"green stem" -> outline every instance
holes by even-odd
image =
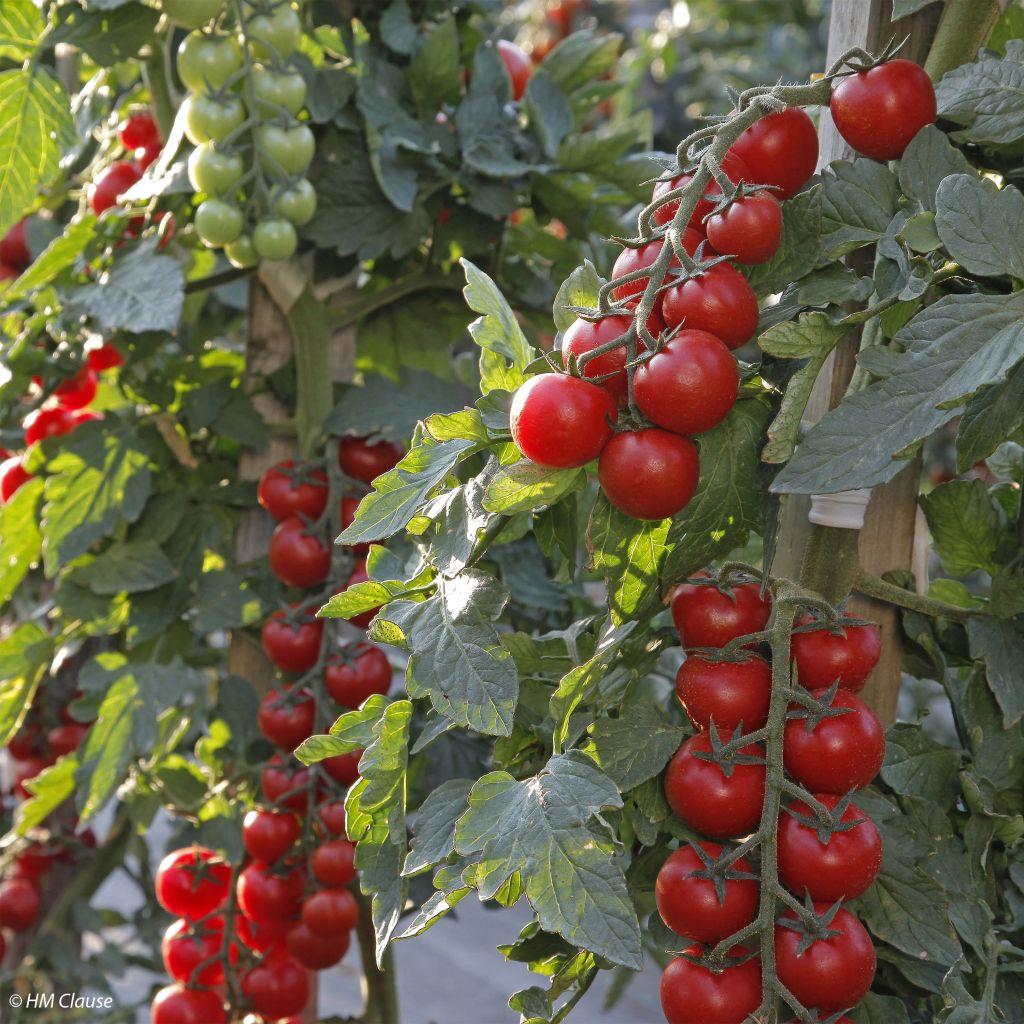
[[[815,524],[810,524],[799,581],[806,588],[814,591],[831,604],[836,604],[843,600],[852,590],[859,571],[859,531]]]
[[[327,315],[331,329],[337,330],[354,324],[369,314],[386,307],[415,292],[434,288],[448,290],[457,290],[461,288],[461,282],[450,275],[436,270],[414,273],[397,280],[389,286],[336,309],[329,309]]]
[[[309,286],[287,312],[286,317],[292,337],[297,379],[297,398],[295,418],[300,450],[305,459],[312,458],[319,445],[324,424],[333,404],[333,393],[329,361],[329,346],[330,330],[324,305],[314,295]]]
[[[965,622],[972,616],[983,613],[922,596],[904,589],[864,570],[860,569],[857,573],[853,585],[856,590],[866,596],[895,605],[904,609],[921,613],[932,617],[952,619],[959,622]]]
[[[399,1024],[399,1009],[392,947],[388,945],[385,950],[379,968],[376,959],[376,944],[372,918],[371,900],[354,887],[353,891],[359,904],[359,916],[355,929],[359,943],[363,977],[364,1011],[360,1018],[363,1024]]]
[[[985,45],[1001,13],[1000,0],[947,0],[937,31],[925,63],[925,70],[933,81],[938,81],[943,75],[964,63],[975,59],[980,48]]]
[[[176,107],[170,91],[166,58],[162,40],[154,39],[149,55],[142,64],[142,75],[150,95],[152,111],[162,139],[166,141],[169,137],[175,119]]]

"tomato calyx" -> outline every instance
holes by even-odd
[[[843,906],[843,900],[837,900],[820,913],[816,910],[814,902],[808,894],[798,916],[795,910],[791,911],[777,920],[776,925],[790,930],[800,935],[796,950],[797,956],[803,955],[814,943],[843,935],[841,930],[829,927]]]
[[[718,857],[713,856],[702,843],[693,842],[690,847],[704,865],[702,869],[691,870],[685,877],[710,881],[714,886],[716,895],[720,904],[724,904],[726,900],[726,883],[730,880],[758,880],[758,876],[752,872],[733,867],[736,862],[741,859],[741,852],[738,847],[733,849],[723,848]]]
[[[834,835],[852,830],[870,820],[867,816],[856,816],[864,813],[852,803],[856,790],[851,790],[841,797],[816,796],[806,793],[801,793],[799,800],[812,811],[808,815],[796,809],[797,804],[790,804],[784,812],[799,823],[815,833],[819,842],[827,846]],[[844,820],[845,812],[852,807],[855,815]]]
[[[807,719],[806,731],[810,735],[824,720],[852,713],[854,708],[834,704],[835,697],[840,690],[840,684],[836,682],[817,697],[808,691],[794,691],[791,695],[802,706],[792,707],[787,711],[787,719]]]
[[[702,242],[691,259],[687,261],[689,265],[669,266],[663,283],[658,290],[659,295],[677,286],[692,280],[697,280],[707,275],[716,267],[720,265],[730,263],[731,259],[730,255],[721,255],[717,253],[713,255],[707,255],[709,248],[705,248],[707,242]]]
[[[733,946],[717,956],[714,951],[705,952],[703,946],[691,944],[684,949],[676,951],[672,951],[673,955],[696,965],[700,966],[717,975],[758,957],[758,953],[741,946]]]
[[[693,756],[697,759],[717,765],[726,779],[730,778],[735,768],[742,765],[766,765],[766,759],[759,754],[744,753],[744,749],[756,741],[757,733],[744,734],[741,726],[732,731],[723,730],[720,732],[712,720],[707,734],[711,747],[711,751],[694,751]]]

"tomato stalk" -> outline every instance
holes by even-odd
[[[983,613],[917,594],[898,586],[862,569],[858,569],[852,588],[866,596],[892,604],[907,610],[938,618],[945,618],[964,623],[973,615]]]
[[[985,45],[1001,13],[1000,0],[947,0],[932,45],[925,63],[925,70],[933,81],[938,81],[943,75],[966,61],[973,60],[981,47]]]

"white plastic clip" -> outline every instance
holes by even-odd
[[[816,524],[847,529],[859,530],[863,528],[866,509],[869,503],[872,492],[870,488],[863,488],[822,495],[812,495],[810,512],[808,517],[811,522]]]

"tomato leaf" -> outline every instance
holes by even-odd
[[[1006,58],[987,54],[977,61],[966,62],[945,75],[937,85],[936,92],[939,115],[962,126],[952,136],[954,140],[979,144],[1012,144],[1024,136],[1024,52],[1017,39],[1007,46]]]
[[[931,801],[943,808],[950,808],[958,793],[957,773],[960,767],[961,756],[959,751],[932,740],[917,727],[904,723],[896,723],[887,731],[886,738],[885,763],[881,771],[882,779],[899,794],[907,794]]]
[[[539,136],[544,154],[549,158],[555,157],[563,140],[573,127],[573,113],[563,92],[546,71],[539,69],[530,77],[525,96],[525,103],[530,119],[531,126]]]
[[[936,197],[936,227],[943,243],[955,260],[971,273],[987,276],[1007,275],[1024,278],[1024,195],[1010,184],[1000,190],[990,179],[964,174],[946,177],[939,186]]]
[[[151,541],[114,543],[91,562],[74,570],[71,575],[76,583],[87,586],[96,594],[112,595],[124,592],[132,593],[151,590],[175,579],[177,574],[175,568],[159,546]]]
[[[919,500],[927,520],[937,552],[948,572],[954,576],[966,576],[978,568],[994,575],[998,570],[997,552],[1002,538],[1000,511],[990,496],[984,482],[980,480],[960,481],[956,480],[936,488]]]
[[[19,63],[30,57],[36,50],[45,27],[42,15],[32,0],[5,0],[0,11],[0,56]]]
[[[578,317],[569,311],[569,307],[597,308],[600,289],[604,282],[590,261],[586,260],[582,265],[576,268],[560,286],[553,305],[553,315],[556,328],[560,331],[565,331]]]
[[[419,109],[424,112],[435,113],[442,105],[457,103],[461,92],[458,30],[454,18],[449,16],[437,23],[430,31],[418,52],[407,68],[406,75],[411,93]]]
[[[0,561],[0,605],[4,604],[16,590],[30,568],[40,557],[42,540],[38,522],[38,507],[43,488],[43,481],[37,479],[27,481],[7,503],[0,507],[0,536],[3,546]]]
[[[977,617],[969,620],[967,626],[971,657],[984,660],[986,680],[1003,713],[1003,723],[1007,730],[1014,728],[1024,716],[1024,689],[1020,684],[1020,667],[1024,658],[1024,636],[1012,620]]]
[[[33,622],[26,622],[18,626],[0,640],[0,678],[5,682],[0,691],[0,746],[5,746],[19,728],[49,665],[53,652],[53,643],[41,626]]]
[[[978,462],[990,456],[1008,438],[1024,425],[1024,361],[1009,373],[1004,381],[984,388],[969,400],[961,417],[956,439],[957,471],[963,474]]]
[[[617,786],[621,792],[626,792],[659,774],[677,750],[684,737],[683,726],[668,721],[661,710],[650,699],[631,703],[619,718],[602,717],[591,727],[588,742],[582,747]]]
[[[429,794],[418,811],[413,828],[413,836],[403,870],[405,876],[413,876],[443,862],[454,852],[456,822],[467,809],[469,796],[473,784],[473,780],[460,778],[448,780]]]
[[[906,195],[919,201],[926,211],[936,212],[936,193],[940,185],[949,175],[973,174],[971,166],[964,155],[950,143],[947,135],[932,124],[921,129],[910,142],[899,162],[898,173],[901,188]]]
[[[488,512],[510,515],[518,512],[529,511],[554,504],[565,495],[582,489],[586,483],[586,475],[583,469],[553,469],[536,464],[524,459],[506,466],[500,466],[487,483],[483,497],[483,506]]]

